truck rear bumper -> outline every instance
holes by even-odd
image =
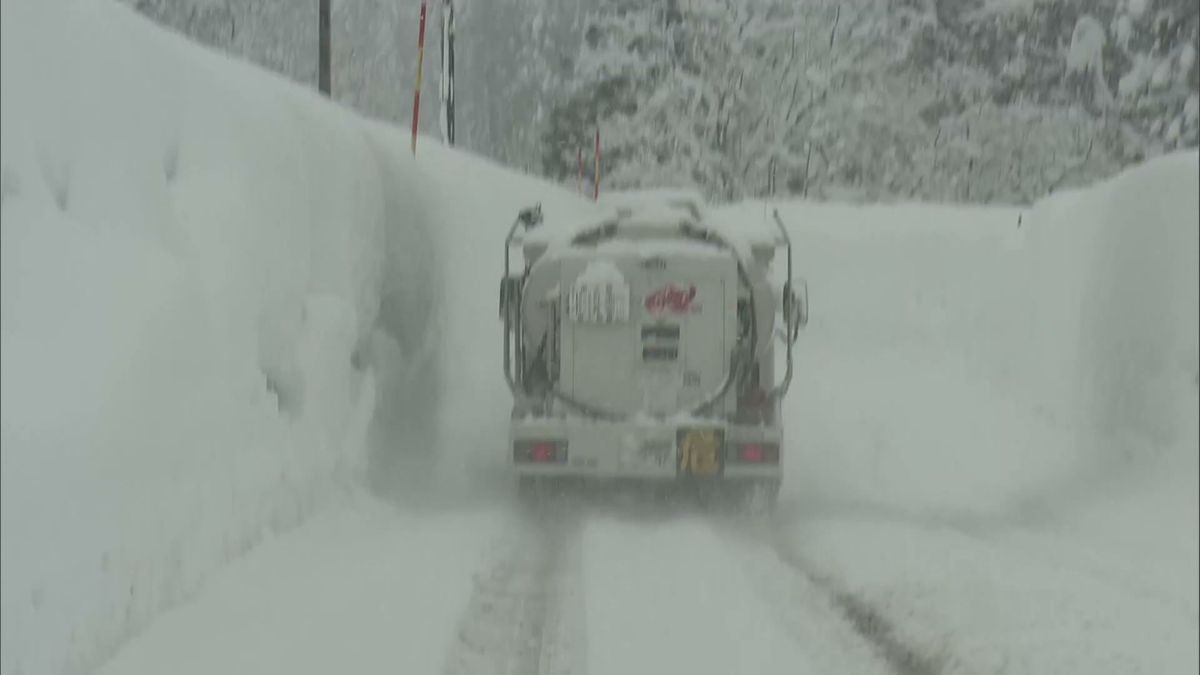
[[[717,420],[664,421],[649,419],[613,422],[571,418],[531,417],[512,419],[508,448],[509,459],[519,475],[664,480],[683,478],[726,480],[779,480],[782,476],[782,429],[776,426],[739,425]]]

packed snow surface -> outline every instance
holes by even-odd
[[[635,497],[556,502],[539,514],[514,508],[504,457],[510,398],[500,375],[496,299],[504,238],[519,208],[541,201],[547,222],[595,222],[620,202],[653,202],[655,194],[603,196],[598,206],[563,189],[421,140],[412,158],[403,132],[355,118],[310,92],[179,41],[119,7],[93,2],[6,0],[2,6],[2,130],[0,518],[0,673],[651,672],[995,672],[1184,673],[1198,670],[1198,599],[1198,162],[1196,152],[1165,157],[1087,189],[1057,194],[1026,210],[933,205],[733,204],[709,213],[728,226],[761,232],[777,206],[795,244],[795,269],[808,279],[812,317],[796,348],[797,375],[786,405],[786,480],[773,518],[720,517],[683,504],[644,504]]]

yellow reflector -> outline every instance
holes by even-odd
[[[689,473],[694,475],[709,476],[718,474],[720,470],[720,454],[723,444],[720,430],[710,429],[681,430],[679,444],[680,456],[678,469],[680,473]]]

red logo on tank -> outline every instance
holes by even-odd
[[[679,314],[686,313],[692,309],[697,292],[696,286],[692,285],[685,289],[673,284],[669,284],[648,294],[645,299],[644,305],[647,312],[652,314],[671,313]]]

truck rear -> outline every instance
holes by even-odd
[[[807,315],[804,283],[790,281],[790,243],[780,222],[777,237],[749,241],[705,222],[697,205],[683,202],[637,212],[623,209],[610,218],[578,228],[542,228],[540,209],[523,211],[506,240],[504,279],[500,291],[500,311],[504,326],[504,373],[514,397],[509,437],[511,461],[524,487],[565,478],[685,481],[729,491],[756,488],[772,503],[782,480],[784,433],[779,408],[792,374],[791,347]],[[768,274],[776,248],[787,248],[788,280],[776,289]],[[777,378],[775,359],[777,342],[785,347],[785,369]],[[511,255],[518,246],[524,263],[514,272]]]

